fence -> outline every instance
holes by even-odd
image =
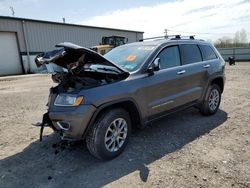
[[[218,50],[224,59],[224,60],[228,60],[228,57],[233,56],[234,56],[236,61],[250,61],[250,47],[247,47],[243,48],[218,48]]]

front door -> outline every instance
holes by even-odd
[[[170,46],[162,50],[156,58],[160,58],[160,71],[155,71],[153,75],[148,77],[147,80],[148,85],[147,90],[147,106],[148,116],[151,117],[158,114],[176,107],[179,93],[182,92],[182,87],[183,75],[184,74],[180,73],[181,69],[181,64],[180,57],[179,48],[176,44],[176,46]]]

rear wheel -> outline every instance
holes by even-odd
[[[216,113],[219,107],[221,99],[221,92],[219,86],[216,84],[211,84],[208,89],[205,97],[203,101],[201,106],[200,111],[203,115],[211,115]]]
[[[91,129],[86,138],[87,146],[91,154],[100,159],[107,160],[114,158],[120,154],[125,148],[127,144],[130,135],[131,127],[131,123],[130,118],[128,112],[122,109],[115,109],[104,112],[100,115]]]

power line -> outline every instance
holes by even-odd
[[[210,32],[206,32],[202,33],[204,32],[199,32],[185,31],[180,31],[172,30],[168,29],[168,31],[176,32],[181,33],[186,33],[200,35],[233,35],[236,33],[219,33],[215,32],[217,33]],[[250,34],[250,33],[246,33],[249,34]]]

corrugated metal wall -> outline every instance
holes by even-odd
[[[98,28],[85,26],[78,26],[63,24],[26,20],[16,19],[0,18],[0,31],[8,31],[17,32],[18,39],[21,53],[27,51],[24,39],[24,35],[23,30],[26,34],[27,44],[30,52],[41,52],[53,49],[54,45],[61,42],[72,42],[82,46],[89,47],[96,45],[100,43],[103,36],[120,35],[128,37],[128,42],[134,42],[139,40],[143,38],[143,33],[141,32],[126,31],[113,29]]]
[[[241,61],[250,61],[250,47],[245,47],[247,48],[219,48],[218,50],[224,59],[224,60],[228,60],[228,57],[233,56],[234,56],[236,60]]]
[[[2,19],[0,17],[0,31],[12,32],[16,32],[17,34],[18,39],[19,43],[20,49],[22,52],[26,51],[24,39],[22,27],[22,21],[18,20]]]
[[[101,29],[82,27],[71,26],[65,25],[59,25],[44,23],[26,22],[26,30],[28,34],[28,38],[30,50],[35,51],[41,51],[51,49],[53,48],[53,45],[62,42],[72,42],[81,46],[90,47],[99,44],[101,41],[103,36],[118,35],[126,36],[129,42],[133,42],[137,41],[136,34],[138,33],[118,31],[113,30]]]

